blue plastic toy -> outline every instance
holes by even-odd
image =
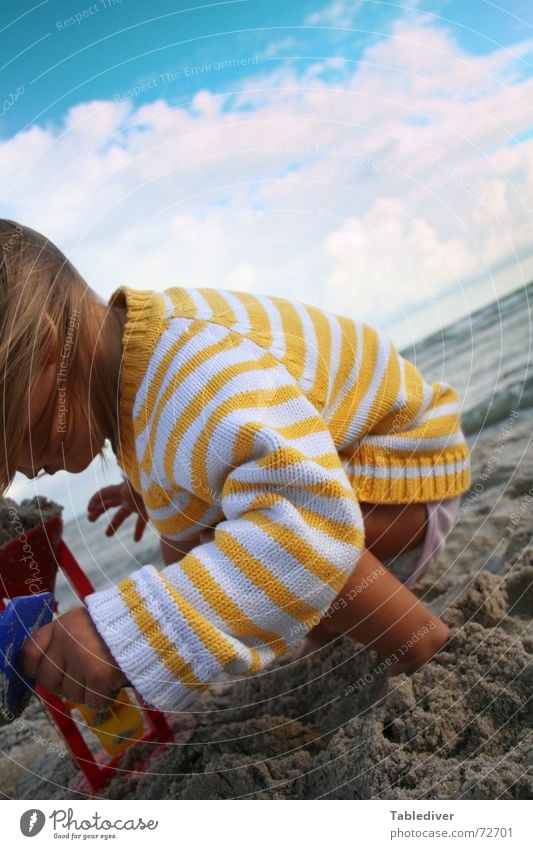
[[[28,703],[35,685],[35,680],[27,677],[21,670],[18,662],[21,650],[26,640],[37,630],[52,620],[54,607],[54,595],[50,592],[43,592],[38,594],[16,597],[10,600],[5,609],[0,614],[0,725],[8,724],[21,715]]]

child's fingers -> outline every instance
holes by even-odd
[[[64,680],[64,670],[59,661],[54,659],[54,655],[49,653],[43,657],[35,675],[37,682],[52,692],[60,696],[63,692]]]
[[[60,685],[61,689],[58,695],[60,695],[66,699],[79,703],[83,703],[86,696],[86,686],[83,674],[80,672],[77,677],[71,675],[65,674],[64,675]]]
[[[52,640],[56,622],[52,621],[38,630],[30,637],[25,642],[21,650],[20,661],[22,672],[30,678],[35,678],[42,664],[46,658],[46,654],[49,650]]]
[[[122,502],[122,498],[121,485],[111,485],[101,489],[92,496],[89,501],[87,507],[88,513],[95,513],[99,515],[106,510],[114,506],[119,506]]]
[[[139,542],[142,537],[147,523],[143,515],[139,515],[136,524],[134,535],[134,541]]]
[[[88,509],[87,513],[87,517],[89,521],[94,521],[100,517],[107,509],[103,506],[98,506],[100,507],[95,507],[91,509]]]
[[[106,536],[110,536],[114,534],[118,528],[133,511],[129,508],[121,507],[115,514],[111,520],[105,532]]]
[[[88,509],[91,509],[97,506],[101,506],[113,497],[118,497],[119,493],[117,491],[120,487],[116,485],[111,485],[102,488],[93,494],[88,503]]]

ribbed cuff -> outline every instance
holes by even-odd
[[[140,600],[137,608],[125,605],[119,585],[89,594],[84,600],[96,628],[115,659],[117,664],[127,677],[132,686],[137,690],[148,706],[171,712],[175,712],[183,709],[199,695],[173,676],[170,671],[162,666],[159,658],[147,639],[147,635],[139,629],[137,622],[142,621],[144,602]],[[149,582],[158,571],[151,565],[142,568],[137,574],[143,573]]]
[[[402,503],[436,501],[454,498],[467,490],[471,482],[471,473],[468,449],[461,449],[441,455],[437,460],[422,457],[418,459],[412,458],[409,465],[401,465],[402,458],[384,452],[362,442],[348,465],[348,472],[360,501],[367,501],[371,503]]]

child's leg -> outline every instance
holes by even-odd
[[[214,529],[206,527],[200,534],[188,540],[176,542],[162,534],[160,538],[160,547],[163,561],[166,565],[170,565],[179,561],[192,549],[198,545],[211,541],[214,537]]]
[[[428,571],[439,556],[448,535],[457,517],[462,499],[460,495],[454,498],[435,502],[427,502],[425,506],[428,512],[428,519],[427,530],[422,544],[418,549],[405,552],[391,560],[384,559],[384,564],[408,587],[414,586]]]
[[[426,534],[428,521],[428,511],[424,503],[401,505],[389,505],[360,502],[360,508],[363,515],[365,534],[365,548],[369,550],[379,559],[385,560],[396,556],[402,552],[416,548],[423,543]]]
[[[177,562],[183,558],[191,549],[200,543],[200,538],[196,537],[190,540],[177,542],[165,536],[160,536],[160,548],[163,561],[167,566]]]

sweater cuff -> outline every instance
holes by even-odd
[[[117,664],[148,706],[154,708],[172,713],[181,710],[197,697],[198,693],[173,676],[170,670],[162,664],[160,658],[152,645],[147,640],[147,634],[140,629],[139,624],[146,613],[145,602],[141,597],[135,605],[125,603],[121,588],[132,579],[128,578],[116,585],[87,595],[84,600],[96,628],[115,659]],[[134,573],[148,584],[152,583],[157,574],[155,567],[148,565]]]

